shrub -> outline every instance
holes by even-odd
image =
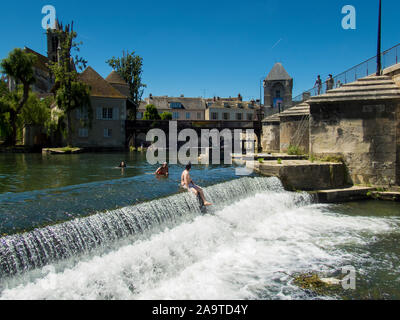
[[[288,154],[291,155],[303,155],[304,153],[300,147],[298,146],[296,146],[290,145],[288,149]]]

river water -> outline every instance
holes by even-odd
[[[372,201],[332,205],[316,204],[308,194],[286,192],[277,178],[247,177],[235,177],[233,167],[196,167],[192,175],[206,187],[206,195],[215,205],[205,213],[200,211],[197,199],[188,193],[179,193],[176,180],[181,168],[172,168],[171,179],[159,181],[145,174],[150,168],[141,158],[131,159],[129,163],[140,173],[121,177],[113,176],[111,180],[83,181],[83,185],[75,185],[76,181],[88,179],[84,169],[73,179],[52,189],[29,191],[24,187],[1,196],[7,199],[7,204],[0,200],[2,210],[1,221],[8,215],[23,213],[24,218],[8,220],[9,228],[30,219],[28,207],[33,211],[38,209],[39,193],[51,199],[48,208],[54,209],[58,200],[61,206],[69,199],[72,214],[62,223],[41,227],[27,233],[5,236],[0,239],[0,299],[343,299],[400,299],[400,212],[398,204]],[[337,275],[344,266],[352,266],[356,269],[357,289],[343,292],[338,295],[320,295],[298,288],[293,282],[292,274],[314,272],[328,276]],[[110,205],[96,207],[95,203],[124,192],[127,187],[132,201],[124,204],[117,200]],[[121,155],[102,156],[105,162],[119,163]],[[162,191],[158,194],[146,188],[154,188],[155,181]],[[89,194],[102,196],[95,201],[86,200]],[[133,195],[140,189],[144,190],[142,199]],[[11,180],[18,181],[23,175],[14,174]],[[81,199],[78,206],[71,200],[77,196]],[[46,207],[38,214],[32,211],[31,215],[41,217]],[[77,212],[85,207],[90,215]],[[11,175],[9,170],[0,172],[2,176]],[[92,164],[96,157],[87,155]],[[122,175],[117,169],[115,175]]]

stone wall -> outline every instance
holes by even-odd
[[[280,126],[280,152],[284,153],[288,151],[289,146],[297,146],[305,153],[309,153],[309,125],[307,116],[291,116],[287,117],[281,117]]]
[[[279,122],[265,122],[263,124],[262,137],[261,141],[262,149],[265,152],[279,152],[280,148],[280,126]]]
[[[311,153],[317,156],[325,156],[329,155],[342,156],[349,170],[349,177],[352,183],[357,184],[387,185],[396,183],[396,169],[398,181],[398,162],[399,154],[396,145],[399,145],[399,126],[396,114],[399,109],[398,100],[391,100],[359,101],[355,100],[346,102],[336,102],[317,104],[311,104],[310,133],[310,143]]]
[[[400,185],[400,102],[398,105],[397,103],[396,120],[396,130],[397,144],[396,149],[397,147],[396,169],[396,184],[399,185]]]

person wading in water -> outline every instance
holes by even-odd
[[[195,184],[194,183],[190,176],[190,171],[192,166],[190,162],[186,167],[186,168],[183,172],[181,178],[181,183],[182,187],[193,193],[197,196],[199,194],[204,204],[204,206],[211,206],[212,204],[206,200],[204,194],[203,189]]]
[[[163,176],[168,177],[169,175],[169,171],[168,164],[165,162],[156,172],[155,174],[161,176]]]

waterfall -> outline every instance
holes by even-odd
[[[147,233],[151,234],[169,227],[173,227],[182,221],[191,217],[201,215],[198,201],[194,195],[187,192],[136,205],[105,212],[63,223],[38,229],[24,234],[8,236],[0,239],[0,278],[11,276],[31,270],[37,269],[54,262],[71,258],[97,249],[106,248],[117,241]],[[269,191],[283,191],[282,183],[276,178],[253,178],[248,177],[205,188],[205,196],[216,205],[211,210],[217,209],[254,194]]]

